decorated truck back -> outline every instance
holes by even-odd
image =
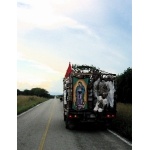
[[[105,127],[111,123],[112,119],[114,119],[116,115],[116,104],[114,96],[115,90],[114,86],[114,82],[116,75],[114,74],[103,71],[93,66],[81,65],[72,64],[72,67],[70,62],[64,78],[63,81],[63,97],[64,115],[64,119],[66,126],[67,129],[70,128],[78,123],[82,123],[86,122],[99,124],[104,126]]]

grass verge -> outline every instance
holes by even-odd
[[[112,129],[112,130],[117,132],[118,133],[122,136],[126,138],[131,141],[132,141],[132,104],[117,103],[117,111],[116,120],[115,118],[112,122],[112,126],[111,124],[110,129]]]
[[[22,113],[35,106],[39,104],[40,103],[44,102],[45,101],[49,99],[47,98],[40,97],[34,96],[26,96],[20,95],[18,96],[17,97],[17,115],[21,114]]]

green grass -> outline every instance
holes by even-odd
[[[34,96],[26,96],[20,95],[18,96],[17,97],[17,115],[18,115],[24,112],[40,103],[44,102],[45,101],[49,99],[47,98],[40,97]]]
[[[112,122],[112,124],[110,128],[111,129],[115,131],[124,137],[131,141],[132,141],[132,104],[117,103],[117,111],[116,120],[115,118]]]

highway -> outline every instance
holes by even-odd
[[[88,126],[82,125],[77,128],[74,130],[69,130],[65,128],[65,123],[63,119],[63,106],[62,101],[61,103],[59,99],[51,99],[47,101],[26,112],[22,114],[17,117],[17,150],[131,150],[132,146],[126,143],[119,138],[108,131],[104,131],[100,129],[96,129],[92,126]]]

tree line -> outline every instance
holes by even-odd
[[[132,103],[132,68],[128,68],[121,74],[116,76],[115,84],[116,94],[115,93],[116,97],[117,102],[130,103]]]
[[[54,98],[54,96],[49,94],[49,92],[44,89],[40,88],[33,88],[30,90],[26,89],[23,91],[19,91],[21,90],[17,89],[17,95],[25,95],[30,96],[28,95],[32,96],[35,95],[36,96],[48,98]]]

